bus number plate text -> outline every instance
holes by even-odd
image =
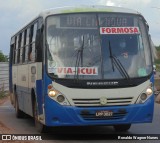
[[[113,116],[113,112],[112,111],[104,110],[102,111],[96,111],[95,116],[98,117],[109,117]]]

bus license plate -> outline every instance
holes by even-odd
[[[102,111],[96,111],[96,115],[95,113],[96,117],[109,117],[113,116],[113,112],[112,111],[104,110]]]

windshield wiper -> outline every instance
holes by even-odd
[[[112,65],[113,73],[115,71],[114,66],[115,65],[118,70],[123,77],[127,79],[131,79],[130,78],[126,70],[122,64],[116,56],[113,56],[111,46],[110,40],[109,42],[109,48],[110,56]]]
[[[75,71],[75,75],[74,79],[77,79],[78,82],[79,76],[79,70],[78,69],[81,61],[81,67],[83,67],[83,57],[84,43],[84,35],[82,35],[82,45],[81,45],[79,49],[78,47],[78,51],[76,57]]]
[[[113,73],[115,71],[114,66],[114,60],[113,62],[114,59],[111,48],[110,40],[109,42],[109,50],[110,56],[112,67]]]

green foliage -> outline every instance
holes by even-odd
[[[0,92],[0,99],[1,99],[5,96],[5,92],[1,91]]]
[[[0,88],[0,99],[4,97],[5,95],[4,87]]]
[[[0,51],[0,62],[7,62],[8,61],[8,57],[3,54],[1,50]]]
[[[160,51],[160,44],[159,46],[155,46],[155,48],[158,50],[156,51]]]
[[[160,71],[160,44],[159,46],[155,46],[155,47],[157,51],[157,53],[158,59],[155,59],[156,69],[158,71]]]

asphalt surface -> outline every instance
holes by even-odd
[[[134,142],[139,142],[139,140],[108,140],[108,135],[111,134],[120,134],[116,132],[115,132],[112,126],[103,126],[99,127],[73,127],[57,128],[53,128],[49,130],[49,134],[40,134],[41,135],[47,138],[49,140],[41,141],[47,143],[47,142],[58,143],[92,143],[105,143],[108,141],[111,143],[124,142],[131,142],[136,143]],[[33,119],[28,117],[23,119],[17,119],[15,116],[15,112],[9,101],[6,102],[6,103],[0,106],[0,134],[39,134],[35,128]],[[129,134],[132,138],[135,134],[143,135],[142,136],[145,134],[154,135],[159,135],[160,137],[160,104],[155,103],[155,110],[154,114],[153,123],[137,124],[132,125],[132,126],[129,131],[128,130],[127,137]],[[154,142],[160,142],[160,139],[159,141],[149,140],[143,140],[140,142],[149,142],[147,143]]]

